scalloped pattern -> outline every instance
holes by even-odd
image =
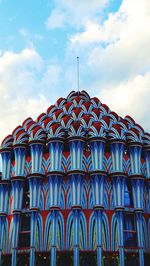
[[[30,117],[25,120],[22,124],[22,126],[18,126],[13,132],[12,135],[7,136],[2,142],[1,149],[13,148],[13,145],[20,144],[27,144],[32,141],[40,141],[44,142],[52,138],[64,138],[65,136],[72,137],[85,137],[85,134],[89,139],[97,137],[106,138],[108,137],[109,141],[117,140],[121,140],[126,141],[128,145],[129,145],[135,142],[139,142],[145,144],[143,146],[150,145],[150,137],[149,133],[145,133],[142,127],[135,122],[133,118],[128,115],[123,118],[114,112],[105,104],[101,103],[101,101],[96,97],[91,98],[86,91],[77,92],[73,91],[65,98],[59,98],[55,104],[50,106],[45,113],[40,114],[35,121]]]

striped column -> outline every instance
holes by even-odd
[[[70,153],[71,159],[71,170],[68,175],[70,180],[71,192],[71,203],[73,215],[74,236],[73,241],[73,246],[74,262],[74,266],[79,266],[79,244],[80,246],[79,230],[80,214],[82,206],[82,193],[84,176],[83,165],[83,158],[84,138],[79,136],[74,136],[69,138]]]
[[[13,219],[14,226],[13,235],[13,240],[12,253],[12,257],[11,266],[17,266],[17,254],[18,240],[19,226],[20,218],[20,214],[14,214]]]
[[[6,216],[8,212],[9,193],[10,187],[10,181],[8,180],[0,180],[0,266],[2,262],[1,259],[2,261],[2,246],[3,242],[2,244],[3,238],[3,227],[5,223],[6,219]]]
[[[11,165],[12,153],[12,149],[1,149],[2,165],[2,180],[10,180],[10,175]]]
[[[62,129],[62,128],[58,123],[57,126],[58,127],[52,126],[50,131],[48,135],[48,144],[50,160],[50,171],[47,175],[48,180],[49,184],[49,207],[51,211],[52,219],[52,231],[51,248],[50,250],[51,254],[51,258],[50,265],[52,266],[56,266],[56,255],[57,247],[56,249],[57,239],[57,234],[58,218],[60,207],[61,193],[63,177],[62,168],[62,155],[64,143],[64,137],[65,133]]]
[[[49,207],[51,211],[52,217],[52,231],[51,248],[51,266],[55,266],[56,264],[56,251],[57,237],[57,233],[58,217],[60,208],[61,192],[63,176],[63,173],[54,171],[56,172],[51,172],[47,174],[49,185],[49,194],[50,196]]]
[[[40,207],[40,203],[41,187],[43,176],[44,175],[36,173],[28,176],[29,183],[30,197],[30,202],[31,220],[31,227],[30,248],[30,266],[34,266],[35,264],[35,232],[36,234],[35,230],[37,213],[39,211]]]
[[[109,135],[110,147],[111,151],[112,163],[112,173],[111,175],[113,188],[114,204],[116,212],[117,220],[118,239],[119,251],[119,256],[120,266],[124,266],[124,236],[123,231],[124,233],[123,220],[123,213],[124,205],[125,189],[126,177],[124,173],[123,172],[123,161],[124,153],[125,137],[123,132],[121,128],[117,125],[110,130]]]
[[[143,214],[142,214],[144,205],[143,207],[144,200],[143,195],[144,197],[144,178],[141,174],[141,157],[142,147],[142,143],[138,142],[129,142],[129,151],[130,155],[131,171],[132,174],[131,177],[132,190],[134,207],[136,213],[137,233],[138,242],[139,252],[139,264],[140,266],[144,266],[144,259],[143,242],[142,219]]]

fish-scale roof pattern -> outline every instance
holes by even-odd
[[[16,145],[23,144],[27,145],[33,142],[42,142],[49,141],[54,138],[57,139],[65,139],[66,133],[69,138],[78,137],[85,138],[85,136],[90,139],[95,138],[107,138],[109,141],[122,140],[128,144],[141,143],[145,147],[150,145],[150,137],[149,133],[145,133],[142,127],[135,122],[133,118],[128,115],[123,118],[114,112],[105,104],[101,103],[101,101],[96,97],[91,98],[86,91],[77,92],[73,91],[65,98],[59,98],[55,104],[50,106],[45,113],[40,114],[35,121],[30,117],[26,119],[23,123],[14,130],[12,134],[7,136],[1,143],[1,149],[3,150],[12,149]]]

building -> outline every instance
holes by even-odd
[[[92,98],[84,91],[78,92],[72,91],[66,99],[62,98],[57,100],[56,104],[51,106],[34,121],[28,118],[2,141],[1,147],[2,165],[2,174],[0,178],[0,265],[12,266],[25,265],[77,266],[126,265],[139,266],[149,265],[150,253],[150,134],[144,132],[143,128],[139,125],[129,116],[121,118],[106,105],[101,103],[96,97]]]

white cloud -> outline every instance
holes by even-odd
[[[133,117],[137,123],[141,124],[145,129],[146,130],[150,130],[149,114],[150,110],[149,104],[150,86],[150,72],[144,75],[138,75],[135,77],[125,82],[121,82],[118,86],[109,88],[105,88],[101,89],[101,92],[99,92],[99,96],[103,102],[107,102],[107,103],[109,107],[120,115],[125,116],[125,115],[129,115]]]
[[[108,2],[108,0],[92,0],[94,1],[88,0],[82,0],[78,1],[74,0],[55,0],[55,7],[52,11],[46,22],[46,27],[49,29],[62,28],[67,25],[72,26],[80,27],[84,25],[86,23],[87,19],[96,19],[100,20],[100,14],[102,14],[102,11],[104,7]]]
[[[14,128],[29,116],[33,117],[34,119],[42,112],[46,111],[49,105],[54,103],[59,96],[58,88],[62,88],[59,86],[59,82],[61,82],[61,74],[62,72],[61,67],[55,64],[45,62],[35,50],[25,49],[20,52],[21,53],[16,53],[8,51],[0,56],[0,121],[0,126],[1,130],[0,135],[0,141],[8,134],[10,134]]]
[[[149,0],[123,0],[123,1],[118,11],[114,14],[110,13],[107,19],[102,23],[93,19],[89,19],[85,24],[83,30],[70,37],[70,44],[68,48],[68,59],[76,53],[81,56],[82,62],[81,68],[82,72],[81,76],[84,75],[84,87],[89,89],[91,91],[90,87],[95,88],[96,93],[99,94],[100,99],[111,107],[115,111],[123,115],[127,114],[131,115],[148,130],[150,130],[150,122],[147,114],[150,112],[149,100],[150,90],[150,38],[150,4]]]

